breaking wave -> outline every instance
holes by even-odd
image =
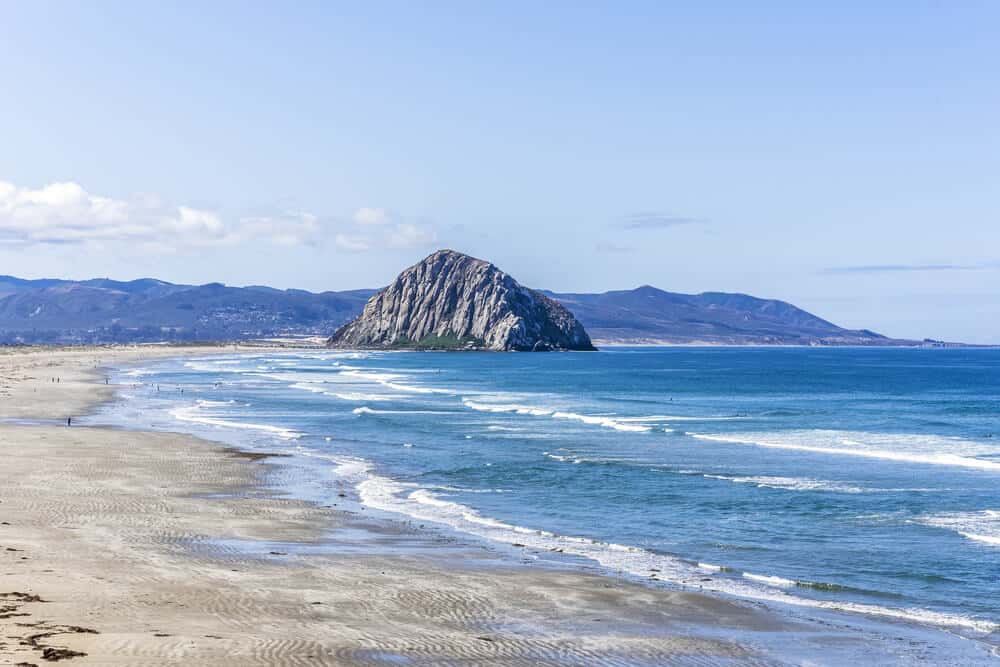
[[[963,467],[1000,472],[1000,461],[976,457],[995,453],[980,443],[957,438],[943,438],[939,436],[922,436],[910,434],[889,434],[812,430],[792,430],[787,432],[715,434],[687,433],[692,437],[706,441],[761,447],[766,448],[879,459],[907,463]]]

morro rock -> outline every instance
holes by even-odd
[[[506,351],[595,350],[587,333],[568,310],[552,299],[534,290],[526,288],[491,263],[449,250],[440,250],[403,272],[388,286],[370,299],[359,317],[336,331],[328,341],[330,347],[365,349],[445,349]]]

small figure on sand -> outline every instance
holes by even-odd
[[[67,420],[67,426],[71,426],[72,422],[72,417],[68,417]]]

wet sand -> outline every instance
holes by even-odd
[[[759,606],[691,593],[661,590],[571,567],[524,567],[508,555],[436,532],[367,517],[362,509],[315,505],[288,498],[273,481],[280,461],[187,436],[64,425],[65,416],[83,414],[113,394],[101,367],[183,350],[146,349],[0,353],[0,417],[53,423],[0,425],[0,665],[43,664],[58,658],[71,665],[701,665],[841,664],[849,658],[867,664],[942,664],[943,654],[931,643],[896,640],[880,632],[863,634],[824,619],[792,622]],[[955,654],[953,664],[969,664],[969,656],[987,659],[986,654]]]

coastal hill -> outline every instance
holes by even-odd
[[[301,290],[280,290],[263,286],[231,287],[218,283],[193,286],[148,279],[122,282],[104,279],[77,281],[53,279],[27,280],[0,275],[0,343],[75,343],[237,340],[283,335],[328,335],[329,331],[356,316],[375,290],[313,293]]]
[[[373,348],[476,349],[500,351],[594,350],[591,341],[583,327],[566,308],[540,292],[526,288],[491,263],[450,250],[439,250],[403,272],[387,287],[371,298],[357,318],[336,331],[327,343],[330,347]]]
[[[238,340],[280,336],[312,336],[326,338],[337,328],[357,317],[377,289],[314,293],[302,290],[280,290],[264,286],[232,287],[217,283],[198,285],[176,284],[149,278],[125,282],[103,279],[76,281],[57,279],[28,280],[0,275],[0,343],[79,343]],[[692,344],[917,345],[940,345],[936,342],[892,339],[870,331],[845,329],[785,302],[729,293],[676,294],[645,285],[636,289],[592,294],[542,292],[567,308],[599,344]]]
[[[558,294],[546,292],[572,311],[596,340],[606,343],[633,344],[688,344],[692,343],[721,344],[877,345],[915,344],[915,342],[892,339],[868,330],[851,330],[842,328],[786,302],[759,298],[743,294],[709,292],[693,295],[667,292],[647,285],[632,290],[612,291],[599,294]]]

